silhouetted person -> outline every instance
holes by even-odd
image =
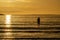
[[[37,20],[37,24],[40,25],[40,17],[38,17]]]

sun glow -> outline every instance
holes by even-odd
[[[5,35],[11,35],[11,32],[6,32]]]
[[[11,25],[10,26],[11,22],[11,15],[6,15],[6,19],[5,24],[6,22],[6,27],[10,27]]]
[[[12,32],[5,32],[4,35],[3,39],[4,38],[9,38],[13,37]]]
[[[1,0],[0,2],[19,2],[17,1],[22,2],[30,2],[30,0]]]
[[[0,0],[0,2],[14,2],[14,0]]]
[[[15,1],[24,2],[32,2],[29,0],[17,0]]]

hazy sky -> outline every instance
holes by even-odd
[[[5,14],[3,13],[8,14],[38,14],[36,13],[41,14],[60,14],[60,0],[0,0],[0,13],[1,13]]]

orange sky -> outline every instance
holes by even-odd
[[[60,14],[60,0],[0,0],[0,13],[7,14]]]

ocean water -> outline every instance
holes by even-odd
[[[60,15],[0,15],[0,39],[3,40],[20,40],[18,38],[60,38]],[[39,23],[41,24],[38,24],[38,18],[39,16],[40,20]],[[24,40],[24,39],[20,39],[23,40]],[[29,39],[26,39],[27,40]]]

